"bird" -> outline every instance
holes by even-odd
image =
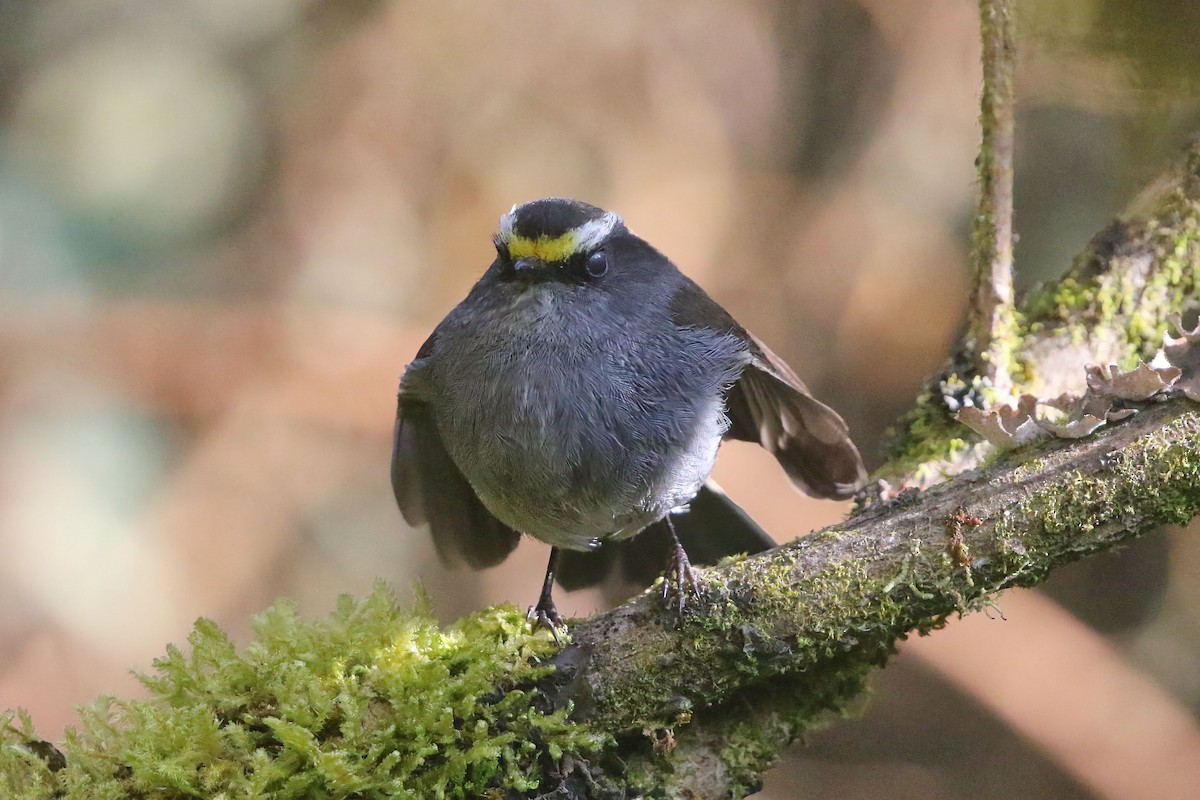
[[[427,526],[442,562],[480,569],[503,562],[524,534],[552,546],[541,592],[529,616],[554,632],[565,624],[551,596],[555,581],[568,589],[600,583],[619,563],[627,576],[646,586],[666,561],[663,598],[675,597],[682,618],[686,592],[698,588],[687,550],[703,565],[735,553],[763,551],[775,542],[709,478],[723,440],[753,441],[773,455],[796,487],[813,497],[850,498],[866,481],[862,459],[841,416],[813,395],[792,369],[653,246],[630,231],[618,214],[578,200],[550,197],[512,206],[493,235],[496,257],[467,295],[432,331],[400,378],[391,464],[392,487],[403,518],[412,527]]]

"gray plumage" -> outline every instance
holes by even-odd
[[[402,391],[434,407],[437,428],[449,454],[485,506],[507,526],[551,544],[570,549],[592,549],[601,539],[629,537],[691,499],[707,478],[728,425],[722,396],[749,361],[745,344],[731,335],[700,328],[677,328],[670,318],[664,297],[619,298],[584,287],[547,281],[531,284],[498,281],[491,273],[438,328],[429,354],[408,368]],[[628,293],[634,288],[617,285],[615,292]]]

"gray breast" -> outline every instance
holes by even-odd
[[[709,473],[728,422],[723,403],[724,389],[736,379],[745,361],[744,345],[733,337],[697,329],[677,329],[664,317],[618,321],[587,297],[588,307],[568,295],[533,292],[516,312],[483,312],[447,326],[439,338],[433,387],[438,428],[452,457],[488,509],[510,527],[557,546],[584,550],[604,538],[630,536],[692,498]]]

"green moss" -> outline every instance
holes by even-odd
[[[1200,299],[1200,202],[1196,199],[1200,170],[1200,147],[1193,147],[1174,188],[1158,196],[1155,206],[1133,220],[1117,220],[1095,238],[1062,279],[1047,288],[1030,294],[1018,309],[1002,311],[987,334],[990,342],[985,358],[1007,369],[1014,395],[1037,390],[1036,364],[1027,357],[1034,337],[1077,345],[1093,342],[1097,357],[1114,361],[1127,370],[1152,357],[1170,326],[1169,315],[1196,308]],[[979,439],[954,420],[941,396],[970,397],[978,406],[1006,402],[974,372],[981,366],[961,353],[945,376],[919,398],[914,409],[898,421],[887,450],[888,462],[876,476],[894,483],[926,485],[975,464]],[[1104,341],[1094,341],[1099,330]]]
[[[10,714],[0,719],[0,786],[13,798],[242,798],[415,798],[476,797],[499,785],[519,791],[533,790],[565,756],[583,757],[607,744],[607,738],[567,719],[567,711],[542,712],[532,685],[551,668],[538,664],[558,648],[546,633],[531,634],[523,614],[512,608],[488,609],[441,630],[428,615],[400,610],[387,590],[379,588],[363,602],[342,598],[336,612],[327,621],[305,622],[284,602],[256,619],[257,639],[240,654],[216,624],[201,619],[189,639],[190,653],[172,647],[143,681],[152,694],[148,701],[105,700],[81,712],[81,729],[69,732],[63,747],[67,766],[54,772],[30,747],[36,738],[27,718]]]
[[[681,725],[680,709],[690,718],[690,709],[720,705],[736,685],[782,674],[802,672],[833,655],[840,657],[850,653],[865,664],[878,664],[898,633],[873,623],[866,610],[878,593],[863,564],[851,562],[824,570],[796,583],[796,565],[789,560],[750,558],[726,566],[720,583],[705,583],[705,602],[688,607],[682,628],[683,644],[669,655],[648,656],[655,648],[628,654],[634,659],[645,655],[644,662],[622,661],[622,680],[598,688],[596,724],[604,725],[606,709],[625,726],[655,730]],[[804,708],[810,709],[813,717],[841,707],[851,696],[829,693],[814,685],[810,688]],[[671,671],[671,684],[688,687],[686,697],[662,698],[660,675],[665,670]],[[794,718],[787,724],[799,731],[815,720]],[[775,619],[777,628],[763,627],[762,619]],[[874,639],[871,647],[864,647],[866,637]]]
[[[815,677],[805,685],[806,702],[785,721],[789,731],[802,731],[820,722],[829,709],[845,708],[860,684],[818,682],[833,669],[841,676],[862,676],[891,656],[896,640],[941,627],[949,616],[987,607],[991,594],[1009,586],[1034,584],[1051,569],[1160,520],[1185,523],[1200,510],[1200,413],[1188,411],[1154,433],[1122,448],[1101,475],[1065,474],[1025,490],[1021,500],[993,519],[991,544],[973,542],[970,554],[954,548],[952,519],[928,521],[929,530],[919,537],[900,532],[879,538],[880,556],[858,549],[844,561],[826,565],[817,573],[802,570],[805,542],[770,560],[749,558],[727,566],[719,583],[708,584],[702,613],[687,612],[683,631],[691,636],[670,664],[642,665],[648,677],[642,686],[635,679],[621,696],[609,695],[606,701],[669,725],[665,709],[651,696],[655,670],[671,669],[697,708],[724,701],[732,674],[753,680],[770,678],[771,690],[778,691],[780,676]],[[764,756],[750,730],[742,756],[746,763],[758,763]],[[1017,479],[1045,472],[1045,463],[1031,462],[1016,472]],[[909,549],[899,561],[884,552],[898,543]]]
[[[907,560],[904,573],[889,580],[876,573],[872,559],[854,559],[832,565],[797,582],[795,564],[746,564],[747,570],[756,569],[752,612],[747,598],[737,596],[739,584],[751,577],[747,574],[727,576],[732,593],[708,602],[704,615],[688,622],[687,629],[695,631],[696,654],[687,658],[708,658],[706,670],[711,673],[717,660],[727,661],[724,645],[709,649],[713,640],[736,643],[738,668],[752,677],[771,677],[757,689],[739,691],[737,709],[754,709],[745,721],[726,726],[720,752],[732,798],[741,798],[761,789],[761,775],[774,764],[786,744],[860,707],[869,675],[894,653],[894,643],[909,634],[914,605],[920,608],[915,627],[922,633],[940,625],[946,611],[942,595],[921,588],[947,579],[948,570],[942,558],[927,558],[918,545]],[[781,630],[768,630],[754,624],[757,616],[789,620]]]
[[[1151,217],[1141,222],[1115,221],[1075,262],[1069,273],[1052,287],[1031,297],[1025,305],[1030,330],[1045,331],[1059,330],[1073,342],[1086,342],[1097,325],[1110,332],[1124,332],[1128,351],[1119,359],[1126,368],[1154,353],[1168,327],[1168,314],[1195,307],[1200,288],[1200,204],[1188,197],[1183,183],[1166,195]]]
[[[888,460],[879,477],[903,475],[919,482],[928,477],[921,470],[948,467],[968,452],[974,445],[967,439],[972,433],[952,416],[940,396],[936,397],[932,392],[925,392],[918,398],[914,408],[898,420],[887,435],[889,442],[887,446]]]
[[[487,796],[490,790],[535,791],[567,756],[631,781],[611,739],[568,720],[564,712],[544,713],[534,685],[548,670],[538,664],[557,649],[546,634],[532,635],[516,609],[491,609],[441,630],[424,614],[403,612],[382,588],[362,603],[344,599],[331,619],[308,624],[282,604],[257,620],[257,640],[239,653],[213,623],[198,622],[188,654],[172,648],[145,681],[153,696],[147,701],[107,701],[81,713],[81,728],[64,743],[65,767],[21,714],[0,717],[0,797],[30,800],[50,798],[233,797],[393,798]],[[1145,414],[1173,414],[1161,428],[1109,455],[1104,474],[1066,473],[1033,487],[994,521],[991,545],[974,542],[969,566],[949,552],[935,518],[921,534],[897,531],[813,574],[800,568],[815,540],[801,541],[777,559],[748,558],[727,563],[721,581],[706,584],[706,600],[685,614],[682,646],[653,663],[634,665],[645,678],[604,699],[626,717],[639,713],[651,730],[685,726],[693,714],[756,712],[732,727],[721,752],[736,797],[753,791],[782,744],[827,721],[831,709],[844,709],[860,694],[870,671],[890,657],[897,639],[938,628],[949,615],[987,605],[989,594],[1007,586],[1034,583],[1053,567],[1157,521],[1188,522],[1200,509],[1200,411],[1170,405]],[[722,708],[738,675],[771,680],[738,692],[737,709]],[[655,679],[665,669],[690,696],[663,699]],[[647,786],[664,760],[639,759]],[[898,545],[907,549],[899,564],[884,552]],[[1018,475],[1044,472],[1031,461]]]
[[[792,731],[785,725],[765,725],[760,722],[745,722],[734,726],[730,729],[721,752],[721,759],[729,773],[732,798],[742,798],[761,789],[761,777],[764,771],[778,759],[780,751],[780,743],[791,738]]]
[[[988,570],[1011,585],[1026,585],[1036,582],[1051,568],[1069,558],[1091,552],[1107,544],[1103,538],[1087,535],[1105,525],[1117,532],[1142,527],[1145,520],[1183,525],[1195,518],[1200,508],[1200,414],[1194,412],[1177,417],[1159,430],[1112,455],[1107,475],[1068,473],[1023,498],[996,523],[995,532],[1000,560]],[[1041,520],[1037,530],[1018,529],[1009,520],[1033,517]]]
[[[695,671],[695,676],[674,679],[691,688],[688,700],[698,708],[720,703],[728,694],[728,683],[803,672],[834,659],[846,660],[839,674],[855,674],[858,666],[863,673],[885,661],[895,642],[911,628],[906,613],[910,613],[913,602],[930,605],[917,627],[928,629],[923,619],[934,616],[933,596],[917,587],[932,580],[929,573],[946,569],[942,561],[915,554],[911,577],[888,584],[876,574],[871,559],[854,559],[829,566],[797,582],[797,567],[789,560],[750,559],[727,568],[720,586],[710,586],[702,611],[687,614],[683,631],[691,637],[671,663],[644,665],[618,694],[606,695],[606,705],[636,714],[647,727],[672,724],[669,711],[653,693],[654,679],[660,669]],[[801,731],[818,717],[842,706],[852,698],[841,681],[834,687],[807,686],[805,708],[810,709],[813,719],[793,718],[788,725]],[[763,627],[762,619],[774,620],[777,627]]]

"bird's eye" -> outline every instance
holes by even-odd
[[[608,269],[608,261],[607,254],[602,250],[597,250],[588,256],[584,266],[587,274],[593,278],[598,278],[604,275]]]

